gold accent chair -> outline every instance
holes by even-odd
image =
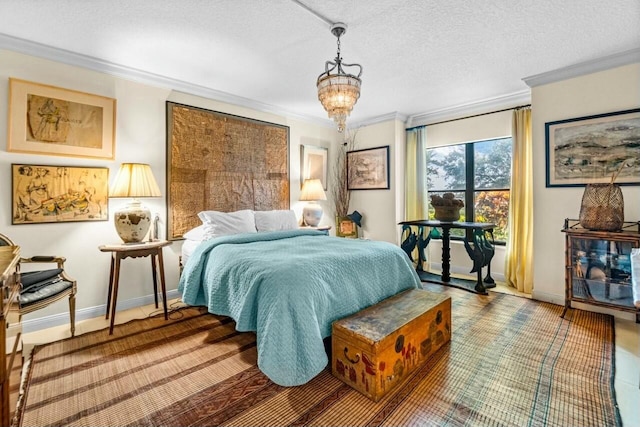
[[[65,297],[69,296],[69,308],[71,337],[75,335],[75,297],[77,290],[77,282],[67,275],[64,269],[66,258],[58,256],[34,256],[30,258],[20,258],[19,265],[21,287],[18,309],[20,318],[24,315],[45,307]],[[20,271],[23,264],[46,264],[57,264],[57,269],[22,272]],[[0,246],[11,246],[16,244],[5,235],[0,234]]]

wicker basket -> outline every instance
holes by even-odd
[[[618,185],[610,183],[608,184],[588,184],[585,189],[582,199],[579,217],[580,224],[585,228],[590,230],[609,231],[617,231],[623,228],[624,217],[624,203],[622,191]]]
[[[460,207],[454,206],[433,206],[435,211],[434,215],[436,220],[447,222],[452,222],[457,221],[460,217]]]

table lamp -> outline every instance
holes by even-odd
[[[321,181],[318,179],[306,179],[303,184],[300,197],[300,201],[308,201],[308,202],[303,209],[303,220],[306,225],[314,227],[318,226],[323,214],[323,208],[315,201],[322,200],[326,200],[326,196]]]
[[[148,232],[152,221],[151,214],[148,208],[142,206],[138,198],[145,197],[160,197],[161,193],[149,165],[137,163],[122,163],[109,192],[109,198],[133,198],[128,205],[114,214],[114,222],[118,234],[125,243],[137,243],[142,241]]]

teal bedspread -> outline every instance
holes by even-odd
[[[398,246],[384,242],[336,238],[314,230],[290,230],[219,237],[200,244],[188,260],[180,280],[179,289],[186,304],[206,306],[211,313],[228,316],[235,319],[237,331],[255,331],[257,338],[258,366],[274,383],[285,386],[304,384],[321,372],[328,362],[322,339],[331,335],[331,323],[407,289],[420,287],[420,281],[407,255]]]

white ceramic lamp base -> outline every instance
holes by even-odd
[[[320,222],[323,215],[323,209],[318,203],[314,202],[308,202],[303,209],[303,218],[304,222],[307,226],[316,227],[318,226]]]
[[[138,200],[134,200],[124,208],[116,212],[114,216],[114,221],[117,233],[125,243],[135,243],[140,242],[144,239],[148,232],[152,221],[150,210],[142,206]]]

